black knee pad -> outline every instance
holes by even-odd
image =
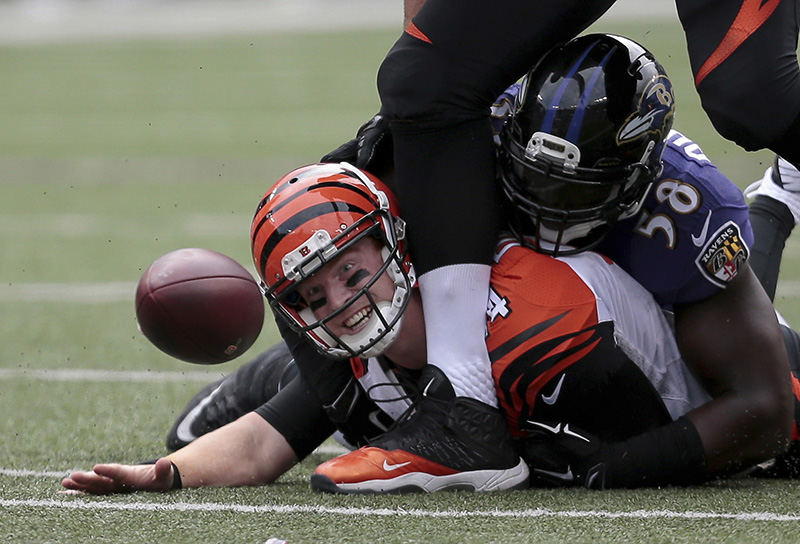
[[[781,327],[788,355],[790,368],[793,374],[800,375],[800,335],[793,329],[787,326],[783,325]]]
[[[429,115],[437,111],[437,103],[441,103],[443,96],[448,90],[444,80],[445,69],[439,56],[430,45],[405,33],[395,44],[384,59],[378,71],[377,83],[382,105],[382,113],[393,119],[413,119],[423,115]]]
[[[766,71],[762,74],[750,74],[747,78],[739,79],[736,85],[729,84],[734,73],[727,65],[707,78],[697,89],[702,101],[702,105],[713,125],[720,135],[736,143],[748,151],[755,151],[769,147],[784,136],[798,113],[798,105],[797,100],[800,95],[800,83],[787,77],[778,78],[772,71]],[[753,97],[765,95],[764,86],[770,89],[769,100],[754,100]],[[794,67],[786,67],[783,73],[797,73],[796,62]]]
[[[703,74],[697,88],[703,107],[718,132],[747,150],[756,150],[768,147],[776,151],[775,146],[789,138],[793,129],[797,135],[796,118],[800,112],[800,69],[797,58],[798,17],[800,2],[781,2],[771,16],[740,44],[736,46],[730,57],[712,57],[713,52],[720,56],[720,43],[740,6],[738,2],[726,2],[683,0],[682,5],[701,6],[701,10],[682,20],[686,32],[690,55],[696,78],[700,73],[702,64],[716,58],[719,63]],[[716,9],[733,10],[722,15]],[[718,15],[714,21],[709,20],[711,14]],[[714,8],[703,5],[714,3]]]

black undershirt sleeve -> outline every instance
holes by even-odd
[[[258,407],[255,411],[282,434],[294,451],[298,459],[302,460],[321,444],[334,432],[335,428],[317,399],[312,393],[300,374],[298,375],[266,403]]]

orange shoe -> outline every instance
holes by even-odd
[[[467,471],[458,471],[401,450],[386,451],[376,447],[365,447],[325,462],[317,468],[311,478],[311,485],[314,490],[335,493],[384,493],[429,492],[448,490],[491,491],[527,487],[528,467],[521,458],[517,465],[509,469],[490,469]]]
[[[420,382],[426,385],[413,415],[408,419],[374,440],[370,445],[323,463],[314,472],[311,478],[311,486],[314,490],[335,493],[383,493],[426,492],[461,489],[476,491],[493,491],[527,487],[529,468],[512,447],[506,423],[499,410],[470,398],[455,397],[452,387],[444,374],[436,367],[429,365],[423,370]]]

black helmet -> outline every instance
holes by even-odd
[[[500,176],[503,192],[510,202],[510,228],[537,250],[552,254],[568,254],[589,249],[599,242],[616,220],[636,215],[652,182],[661,172],[661,156],[674,115],[674,98],[671,83],[664,70],[649,51],[630,39],[608,34],[590,34],[572,40],[549,51],[523,80],[511,114],[501,134]]]

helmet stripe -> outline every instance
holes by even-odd
[[[595,70],[590,79],[587,83],[581,96],[566,135],[566,140],[573,143],[577,143],[583,124],[584,117],[591,98],[592,91],[597,84],[600,77],[604,73],[604,69],[609,59],[618,48],[615,44],[609,51],[602,60],[599,65],[600,69]]]
[[[566,90],[569,81],[579,69],[584,60],[595,46],[599,43],[599,40],[594,40],[578,58],[565,75],[555,93],[551,103],[547,106],[547,110],[543,120],[541,130],[547,133],[552,132],[556,112]]]
[[[267,259],[271,253],[284,237],[289,234],[308,221],[317,219],[324,214],[342,212],[353,212],[365,215],[368,213],[359,207],[353,206],[345,202],[338,202],[332,201],[317,204],[304,209],[296,214],[288,218],[275,228],[273,232],[266,241],[261,250],[259,257],[259,271],[264,271]],[[253,237],[255,241],[256,234],[266,219],[265,217],[254,232]]]
[[[358,187],[339,182],[320,182],[310,187],[304,191],[299,191],[277,204],[271,209],[271,214],[275,213],[295,199],[303,196],[312,191],[333,187],[353,192],[361,196],[377,206],[377,203],[374,196]]]
[[[326,182],[316,184],[308,190],[298,192],[272,208],[269,213],[262,217],[258,224],[253,227],[251,235],[253,241],[264,224],[267,218],[273,216],[279,210],[294,200],[294,199],[306,194],[312,190],[331,187],[335,187],[354,192],[363,197],[373,204],[377,205],[373,195],[356,187],[338,182]],[[254,220],[258,217],[258,213],[269,200],[265,199],[260,203],[255,215]]]

